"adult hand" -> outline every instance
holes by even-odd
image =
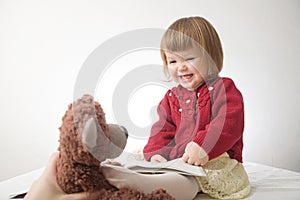
[[[203,148],[198,145],[198,144],[194,142],[189,142],[186,147],[185,152],[182,158],[184,162],[189,163],[187,164],[195,165],[199,166],[200,164],[202,166],[206,164],[209,160],[209,158],[207,154]]]
[[[80,193],[68,194],[64,193],[57,183],[56,174],[56,162],[58,157],[58,153],[54,153],[50,158],[50,159],[44,171],[40,177],[33,183],[24,199],[27,200],[54,200],[52,199],[59,200],[78,200],[97,199],[97,197],[99,197],[97,192],[90,193],[84,192]]]
[[[163,162],[167,162],[167,159],[162,156],[158,154],[156,154],[152,156],[150,160],[152,162],[159,162],[159,163]]]

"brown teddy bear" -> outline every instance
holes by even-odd
[[[121,154],[126,144],[128,135],[124,127],[114,124],[106,124],[105,115],[99,103],[95,101],[91,95],[86,95],[69,105],[68,109],[62,119],[62,124],[60,128],[60,136],[59,157],[57,163],[57,181],[61,188],[67,193],[73,193],[85,191],[100,191],[99,195],[99,199],[165,199],[174,199],[165,190],[161,189],[154,191],[150,194],[145,194],[135,189],[129,188],[124,188],[120,190],[109,184],[103,175],[101,171],[100,163],[107,158],[115,158]]]

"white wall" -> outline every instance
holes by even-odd
[[[82,64],[92,51],[105,41],[115,35],[138,28],[165,28],[176,19],[185,16],[198,15],[203,16],[212,22],[218,31],[224,46],[225,56],[224,70],[221,75],[232,77],[244,95],[246,110],[245,149],[244,153],[245,161],[252,161],[293,170],[300,172],[300,160],[298,147],[300,143],[299,106],[300,98],[298,77],[300,62],[298,56],[300,48],[300,2],[296,0],[248,0],[244,1],[232,0],[221,1],[211,0],[162,1],[158,0],[148,1],[135,0],[125,1],[56,1],[17,1],[1,0],[0,5],[0,118],[0,133],[2,137],[0,141],[0,154],[1,162],[0,181],[43,166],[47,161],[48,157],[58,146],[58,128],[68,104],[72,101],[75,81]],[[109,121],[111,108],[104,107]],[[156,103],[161,96],[154,94],[156,98],[148,104]],[[157,58],[155,62],[159,62],[159,54]]]

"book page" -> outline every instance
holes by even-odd
[[[184,175],[201,176],[205,176],[205,174],[202,168],[203,167],[187,164],[180,158],[166,162],[160,163],[159,163],[135,160],[131,159],[129,160],[121,166],[118,166],[106,163],[102,164],[103,167],[110,167],[120,171],[144,173],[159,173],[174,172],[179,173]]]

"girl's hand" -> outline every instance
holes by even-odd
[[[60,187],[59,186],[56,179],[56,162],[58,157],[58,153],[54,153],[51,157],[44,171],[40,177],[33,183],[24,199],[27,200],[54,200],[52,199],[61,200],[80,200],[95,199],[99,199],[99,194],[95,193],[90,193],[84,192],[80,193],[68,194],[64,193]]]
[[[167,159],[162,156],[158,154],[156,154],[152,156],[150,160],[152,162],[159,162],[159,163],[163,162],[167,162]]]
[[[200,165],[202,166],[206,164],[209,160],[209,158],[207,154],[203,148],[198,145],[198,144],[194,142],[189,142],[186,147],[185,152],[182,158],[184,162],[188,163],[189,164],[198,166]]]

